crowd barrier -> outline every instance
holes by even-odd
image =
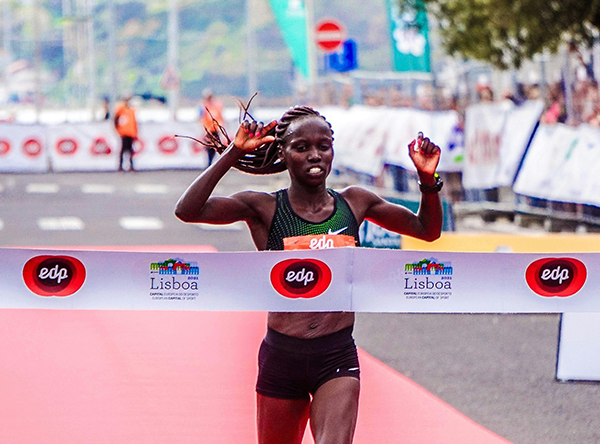
[[[351,169],[363,174],[378,176],[386,163],[413,169],[407,150],[408,143],[413,140],[418,132],[422,131],[444,148],[440,167],[440,171],[452,171],[460,169],[461,147],[455,147],[452,143],[458,123],[458,116],[454,111],[440,112],[429,112],[407,109],[356,107],[349,109],[326,107],[320,110],[332,124],[335,135],[335,166]],[[91,171],[109,171],[118,169],[120,141],[110,121],[83,123],[67,123],[52,125],[38,125],[0,124],[0,172]],[[203,168],[208,164],[205,148],[190,139],[172,138],[176,134],[202,138],[203,131],[196,122],[163,122],[143,122],[139,124],[139,139],[134,145],[136,168],[143,170],[171,168]],[[272,108],[256,111],[256,118],[266,122],[280,117],[286,109]],[[237,120],[230,118],[225,125],[232,136],[236,129]],[[449,146],[454,147],[452,154],[447,150]]]
[[[600,178],[600,129],[584,125],[577,127],[538,124],[543,108],[542,101],[529,101],[519,106],[506,102],[471,105],[466,112],[464,135],[460,127],[458,114],[454,111],[426,111],[404,108],[354,106],[348,109],[339,107],[324,107],[319,110],[332,124],[335,140],[334,166],[375,177],[381,174],[386,163],[414,171],[406,146],[421,130],[442,148],[439,172],[462,172],[464,189],[486,189],[510,186],[516,194],[550,200],[600,205],[600,198],[596,192]],[[93,171],[113,171],[118,168],[120,141],[110,121],[45,125],[27,125],[0,123],[0,172]],[[206,149],[193,140],[172,137],[177,134],[201,138],[203,131],[196,122],[167,122],[141,122],[139,139],[134,145],[136,168],[142,170],[174,168],[205,168],[207,164]],[[286,110],[282,108],[258,109],[254,116],[265,122],[279,118]],[[226,125],[231,135],[235,132],[238,120],[230,111]]]
[[[529,101],[517,107],[511,102],[507,101],[499,103],[484,103],[473,105],[467,108],[465,119],[465,150],[463,170],[463,187],[469,189],[487,189],[505,186],[512,186],[529,143],[543,110],[543,101]]]
[[[110,121],[84,123],[67,123],[52,125],[25,125],[4,123],[0,124],[0,172],[12,172],[41,173],[49,171],[63,172],[74,171],[115,171],[119,168],[120,139]],[[135,168],[141,170],[175,168],[205,168],[207,164],[206,150],[195,141],[183,138],[174,138],[175,134],[190,136],[200,139],[202,132],[196,123],[166,122],[148,122],[139,125],[139,138],[134,144],[134,158]]]
[[[600,196],[598,192],[600,184],[600,129],[584,125],[575,128],[561,124],[549,126],[545,125],[540,125],[532,141],[513,189],[517,193],[538,198],[566,202],[600,205]]]

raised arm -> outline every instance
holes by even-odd
[[[277,123],[273,122],[266,126],[260,123],[246,121],[239,127],[234,140],[218,159],[195,180],[182,195],[176,205],[175,212],[176,217],[185,222],[201,222],[219,224],[224,224],[242,220],[248,220],[256,216],[252,204],[252,193],[248,192],[237,193],[229,197],[210,197],[219,181],[234,164],[247,153],[252,151],[262,145],[273,141],[275,137],[266,135]]]
[[[428,241],[436,240],[441,234],[443,219],[443,211],[438,186],[438,179],[435,173],[439,161],[440,151],[438,146],[420,134],[420,137],[409,145],[409,154],[416,167],[419,179],[421,191],[421,199],[418,213],[415,214],[406,208],[386,201],[372,192],[356,187],[349,188],[344,194],[352,204],[360,224],[364,218],[392,231]]]

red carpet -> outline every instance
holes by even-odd
[[[22,443],[66,444],[77,443],[143,444],[186,443],[234,444],[255,442],[255,400],[256,354],[265,329],[265,313],[100,311],[2,310],[0,316],[0,442],[5,444]],[[438,443],[504,443],[508,442],[478,425],[409,380],[362,351],[362,393],[355,444]]]

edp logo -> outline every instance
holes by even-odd
[[[27,261],[23,268],[23,276],[24,282],[28,289],[39,296],[48,297],[59,297],[70,296],[79,290],[82,286],[86,277],[86,271],[84,266],[78,259],[67,256],[36,256]]]
[[[330,285],[332,278],[332,274],[330,269],[324,262],[314,259],[289,259],[276,264],[272,269],[270,275],[271,283],[276,291],[283,296],[289,298],[313,298],[322,294]]]
[[[526,280],[530,288],[536,293],[541,296],[548,297],[566,297],[571,296],[578,292],[583,286],[587,277],[587,271],[585,266],[581,261],[571,258],[547,258],[535,261],[529,265],[526,271]]]

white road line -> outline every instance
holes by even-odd
[[[65,231],[84,230],[85,225],[81,219],[77,217],[61,217],[53,218],[48,217],[44,218],[39,218],[37,221],[38,227],[43,230],[52,231],[56,230]]]
[[[81,186],[81,191],[86,194],[111,194],[115,192],[115,186],[110,184],[85,184]]]
[[[141,194],[166,194],[168,191],[168,186],[161,184],[137,184],[134,188],[134,192]]]
[[[123,217],[119,219],[119,223],[122,228],[128,230],[159,230],[163,229],[164,225],[160,219],[153,217]]]
[[[4,222],[1,218],[0,220],[0,229],[1,231],[4,227]]]
[[[54,183],[31,183],[26,185],[26,192],[29,193],[46,193],[44,194],[57,193],[59,190],[59,185]]]
[[[236,222],[234,223],[225,225],[203,224],[205,223],[198,224],[202,230],[211,231],[242,231],[245,227],[245,222]]]

